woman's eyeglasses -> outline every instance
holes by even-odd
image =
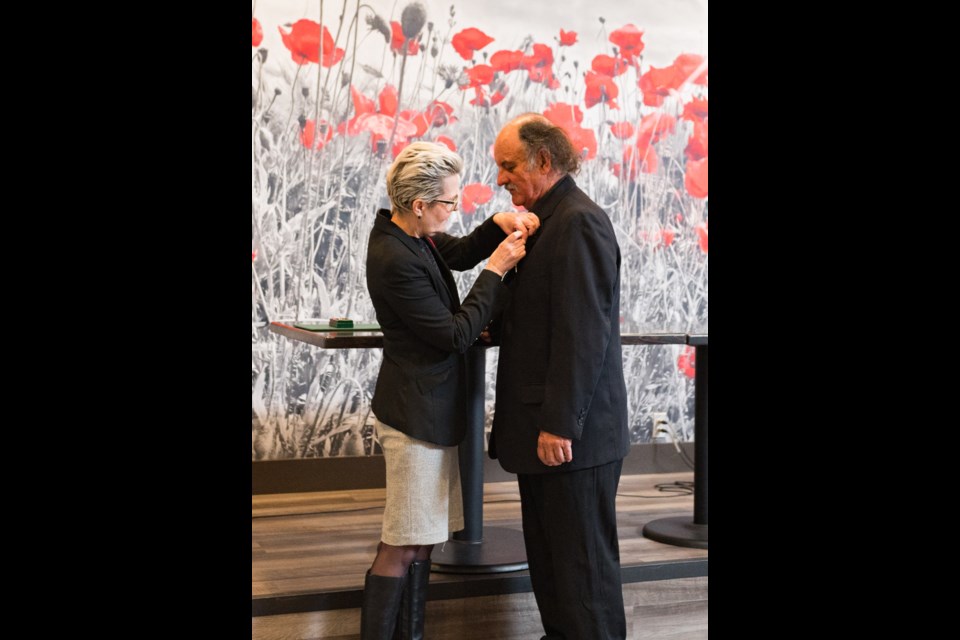
[[[458,207],[458,201],[438,200],[433,201],[438,202],[446,204],[451,205],[448,211],[452,212],[457,211]]]

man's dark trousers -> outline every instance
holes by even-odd
[[[560,473],[518,474],[524,535],[532,585],[548,640],[597,640],[626,638],[626,627],[619,562],[619,552],[616,523],[616,495],[622,468],[622,459],[595,467]]]

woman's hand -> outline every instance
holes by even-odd
[[[499,212],[493,215],[494,223],[508,235],[517,230],[521,231],[524,241],[531,235],[536,232],[540,225],[540,220],[536,215],[530,212]]]
[[[509,234],[494,251],[487,263],[486,268],[491,270],[503,277],[509,269],[513,268],[526,254],[525,243],[525,239],[521,230],[516,230]]]

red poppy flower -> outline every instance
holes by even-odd
[[[577,126],[576,128],[565,129],[577,153],[587,160],[593,159],[597,154],[597,142],[595,134],[593,130]]]
[[[356,113],[355,117],[349,120],[345,125],[341,123],[336,130],[342,135],[345,131],[351,135],[356,135],[367,129],[374,134],[372,141],[374,146],[374,152],[378,152],[376,145],[380,139],[389,137],[389,131],[384,135],[382,129],[383,118],[389,121],[385,126],[391,129],[397,106],[397,93],[395,88],[386,84],[379,97],[380,109],[378,113],[373,101],[357,90],[355,86],[351,85],[351,91]],[[410,137],[423,135],[429,126],[424,114],[415,110],[405,110],[398,115],[399,122],[396,137],[406,141]],[[382,117],[370,121],[369,117],[374,115]]]
[[[396,115],[396,111],[398,104],[398,96],[396,88],[389,84],[385,85],[380,94],[378,99],[380,108],[378,112],[392,116]]]
[[[586,159],[591,159],[595,157],[597,152],[597,145],[596,136],[593,130],[582,128],[579,123],[583,121],[583,114],[578,106],[565,103],[559,102],[551,104],[541,113],[554,124],[564,129],[576,150],[582,155],[584,150],[587,150]]]
[[[425,109],[424,114],[433,127],[439,127],[457,121],[452,115],[454,108],[447,103],[435,100],[428,105],[429,106]]]
[[[680,371],[689,378],[695,378],[695,348],[690,346],[686,346],[678,357],[677,366]]]
[[[395,21],[391,21],[392,36],[391,49],[395,54],[402,54],[402,50],[405,39],[400,22]],[[407,49],[407,54],[411,56],[417,54],[419,50],[419,44],[416,39],[411,39],[408,44]]]
[[[257,255],[257,251],[253,249],[252,254],[252,261],[255,261]],[[256,46],[255,44],[254,46]]]
[[[583,119],[583,114],[578,106],[560,102],[549,104],[542,114],[554,124],[565,129],[571,129],[579,126]]]
[[[623,57],[632,60],[641,53],[645,45],[642,41],[643,31],[632,24],[628,24],[623,27],[612,32],[609,37],[609,40],[618,46]]]
[[[352,118],[345,123],[341,122],[337,128],[337,132],[340,136],[346,134],[352,136],[359,135],[362,131],[361,126],[365,118],[371,114],[362,114]]]
[[[689,102],[684,104],[684,109],[681,118],[694,122],[698,121],[705,122],[708,116],[708,103],[707,99],[695,98]]]
[[[263,38],[263,33],[262,26],[256,18],[252,18],[252,46],[256,47],[262,42]]]
[[[634,134],[634,129],[632,124],[628,122],[612,122],[610,126],[611,133],[618,139],[622,140],[630,138]]]
[[[368,116],[363,125],[364,129],[383,136],[389,138],[394,125],[394,118],[383,114],[375,114]],[[396,132],[395,136],[406,139],[414,136],[417,130],[415,125],[401,118],[397,120]]]
[[[369,131],[371,135],[371,148],[373,153],[378,154],[383,150],[393,131],[395,119],[387,115],[379,113],[375,114],[365,114],[355,118],[357,128],[362,131]],[[394,137],[394,148],[391,150],[394,158],[405,147],[409,140],[416,132],[416,126],[401,118],[396,120],[396,131]]]
[[[457,147],[454,141],[450,138],[448,136],[440,135],[435,140],[435,142],[446,145],[451,151],[457,152]]]
[[[426,132],[429,127],[429,123],[425,115],[421,112],[414,110],[404,110],[400,112],[400,119],[406,121],[416,126],[416,132],[413,136],[417,137],[421,136]]]
[[[533,82],[542,83],[551,89],[555,89],[559,87],[559,81],[554,77],[552,66],[554,60],[551,48],[543,44],[537,43],[533,45],[533,54],[522,57],[521,66],[528,71],[529,79]]]
[[[494,106],[500,103],[506,96],[509,92],[509,89],[506,83],[501,82],[491,97],[490,102],[491,106]],[[491,85],[492,88],[495,85]]]
[[[320,63],[320,53],[321,31],[318,23],[305,19],[301,19],[294,23],[289,34],[284,32],[282,28],[278,27],[284,45],[290,50],[292,59],[299,65],[303,65],[309,62]],[[342,59],[345,51],[341,48],[335,48],[333,39],[328,29],[323,27],[323,66],[328,67]]]
[[[308,148],[322,149],[325,144],[331,140],[333,136],[333,128],[325,119],[321,119],[320,124],[320,135],[316,137],[315,143],[316,126],[314,120],[307,120],[300,135],[300,140],[304,147]]]
[[[310,20],[302,19],[297,21],[292,25],[290,33],[283,32],[282,26],[278,28],[283,43],[291,53],[292,59],[298,64],[302,65],[311,62],[319,63],[320,33],[320,25]],[[328,53],[326,43],[324,41],[324,54]],[[328,36],[328,31],[323,35]]]
[[[518,50],[501,50],[494,53],[490,58],[490,63],[494,70],[499,72],[506,73],[520,68],[524,55],[522,51]]]
[[[688,160],[686,166],[686,170],[684,182],[687,192],[693,196],[699,198],[706,198],[708,195],[708,157],[698,160]]]
[[[649,83],[645,77],[642,77],[638,83],[640,89],[643,97],[642,101],[644,105],[655,107],[663,106],[664,98],[670,93],[667,91],[661,91],[649,84]]]
[[[655,174],[659,166],[659,157],[654,147],[650,146],[638,146],[636,157],[640,167],[641,172],[651,174]]]
[[[674,60],[673,65],[682,83],[690,82],[699,85],[707,85],[707,71],[706,67],[699,73],[695,77],[691,77],[701,65],[704,61],[703,56],[695,54],[681,54]]]
[[[374,113],[376,110],[376,106],[373,100],[364,95],[353,85],[351,85],[351,93],[354,105],[356,116],[369,113]]]
[[[598,73],[612,77],[620,75],[626,71],[629,66],[628,61],[622,58],[613,57],[604,54],[600,54],[594,57],[591,66],[592,70]]]
[[[548,67],[552,65],[554,61],[552,50],[549,46],[535,42],[533,45],[533,53],[528,56],[524,56],[522,63],[525,68],[538,67]]]
[[[476,65],[466,70],[466,74],[471,82],[467,85],[459,87],[464,90],[469,87],[479,87],[480,85],[489,84],[494,79],[494,70],[492,66],[484,64]]]
[[[694,228],[698,236],[699,245],[702,252],[708,253],[708,235],[707,220],[696,225]]]
[[[642,117],[637,129],[637,147],[659,142],[666,134],[675,132],[676,123],[676,119],[670,114],[658,111]]]
[[[554,78],[552,67],[533,67],[528,70],[528,76],[530,81],[544,84],[551,89],[555,89],[559,87],[559,83],[555,77]]]
[[[611,109],[619,109],[615,100],[619,92],[617,86],[609,76],[598,74],[588,70],[585,75],[586,90],[584,99],[586,107],[589,108],[603,102],[607,103]]]
[[[654,86],[662,88],[674,89],[678,89],[683,85],[684,77],[681,71],[675,66],[672,65],[661,69],[653,67],[649,69],[647,74]]]
[[[560,28],[559,42],[560,46],[571,46],[577,42],[577,32],[573,31],[568,32]]]
[[[493,190],[487,185],[480,183],[471,183],[463,187],[462,196],[461,212],[465,215],[472,215],[476,210],[477,206],[486,203],[492,198]]]
[[[708,126],[706,122],[695,121],[692,135],[688,138],[688,142],[684,152],[686,156],[689,160],[699,160],[708,156]]]
[[[471,27],[461,31],[453,36],[451,43],[454,48],[463,59],[468,61],[472,59],[474,51],[481,49],[495,40],[478,29]]]
[[[653,147],[649,145],[638,145],[636,148],[636,153],[632,155],[632,160],[637,164],[637,168],[643,173],[654,174],[657,172],[659,164],[659,157]],[[627,158],[627,152],[625,148],[624,157]],[[631,149],[629,146],[627,149]]]
[[[643,104],[650,106],[659,106],[663,104],[663,99],[671,94],[671,90],[678,89],[682,81],[678,77],[675,67],[671,66],[660,69],[652,67],[640,77],[638,85],[643,94]]]

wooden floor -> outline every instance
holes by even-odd
[[[359,596],[379,538],[384,499],[384,488],[347,491],[256,495],[252,499],[254,638],[355,638],[358,632]],[[656,484],[692,483],[693,472],[622,476],[618,493],[617,510],[625,604],[628,611],[628,638],[706,638],[706,550],[672,546],[642,537],[642,526],[653,519],[674,516],[693,516],[693,496],[657,491]],[[482,612],[483,624],[475,637],[539,638],[535,602],[528,588],[497,595],[463,598],[446,595],[444,589],[490,577],[433,572],[430,579],[427,638],[470,638],[471,622],[465,611]],[[515,481],[484,484],[484,524],[522,531],[518,488]],[[492,610],[506,610],[516,619],[491,636]],[[292,613],[283,612],[283,602],[298,602]],[[523,578],[529,584],[526,571],[499,575]],[[340,597],[341,606],[329,606]],[[311,607],[312,601],[327,603]],[[462,626],[453,629],[451,620]],[[282,615],[262,615],[282,611]],[[531,621],[519,624],[517,618]]]

